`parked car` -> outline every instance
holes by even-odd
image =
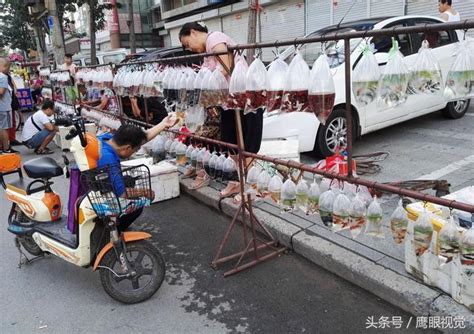
[[[326,124],[322,125],[312,113],[266,113],[264,118],[263,135],[263,140],[288,139],[299,139],[299,152],[307,152],[312,151],[319,156],[331,156],[337,146],[344,147],[346,143],[345,91],[344,40],[335,42],[305,44],[298,47],[306,61],[311,66],[316,58],[320,55],[323,49],[327,50],[336,90],[335,106]],[[352,93],[351,105],[354,123],[353,138],[439,110],[448,118],[455,119],[463,117],[469,107],[470,101],[466,100],[450,102],[441,94],[437,96],[411,95],[403,105],[379,112],[376,102],[363,107],[357,104]],[[311,37],[332,33],[378,29],[390,29],[400,27],[408,27],[439,23],[444,22],[438,18],[426,16],[403,16],[393,17],[373,18],[349,22],[321,29],[306,36]],[[456,43],[458,39],[456,31],[440,31],[429,36],[433,52],[440,64],[443,78],[445,78],[454,59]],[[413,65],[422,42],[425,38],[424,32],[423,33],[401,34],[395,37],[409,67]],[[388,61],[388,52],[391,47],[391,36],[369,38],[368,42],[374,44],[377,51],[375,55],[382,71]],[[352,39],[351,44],[351,55],[350,60],[353,70],[363,55],[358,46],[363,39]],[[290,47],[282,53],[288,62],[294,53],[294,47]]]
[[[112,63],[117,64],[121,62],[126,59],[130,52],[130,49],[121,48],[120,49],[108,50],[110,51],[97,52],[96,57],[96,64],[105,64]],[[90,58],[90,54],[79,54],[81,53],[73,55],[73,62],[78,66],[87,66],[91,65]],[[146,51],[143,49],[137,49],[137,53],[140,53]]]

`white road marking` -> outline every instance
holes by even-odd
[[[417,180],[436,180],[444,176],[464,167],[470,164],[474,164],[474,154],[463,159],[450,164],[438,170],[432,172],[428,174],[418,177]]]
[[[465,116],[469,116],[474,117],[474,113],[466,113]]]

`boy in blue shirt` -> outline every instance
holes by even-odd
[[[101,144],[101,154],[98,163],[98,168],[110,166],[110,178],[113,185],[115,194],[120,197],[126,197],[126,188],[120,172],[121,167],[120,163],[121,159],[126,159],[131,157],[135,152],[139,150],[142,145],[156,137],[162,131],[175,125],[178,120],[174,117],[168,116],[152,128],[145,130],[139,127],[132,125],[123,125],[118,129],[114,135],[110,134],[105,134],[99,137]],[[118,229],[120,232],[125,230],[134,220],[140,216],[142,209],[129,213],[118,218]],[[148,197],[152,200],[154,196],[152,192],[148,194],[134,194],[134,196],[144,196]]]

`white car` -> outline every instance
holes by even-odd
[[[324,45],[317,43],[303,45],[298,48],[310,66],[321,53],[323,49],[330,50],[329,54],[336,92],[335,106],[324,127],[317,119],[314,114],[302,112],[284,113],[265,113],[263,129],[263,140],[298,139],[300,152],[314,151],[318,156],[331,156],[337,146],[344,147],[346,143],[345,94],[345,78],[343,40],[336,42],[329,42]],[[410,95],[404,104],[381,112],[377,110],[377,103],[371,103],[366,106],[362,106],[357,104],[352,93],[352,105],[354,125],[353,138],[439,110],[448,118],[456,119],[464,116],[469,106],[470,100],[461,100],[450,103],[441,93],[437,96],[429,96],[418,94]],[[416,26],[443,22],[438,18],[427,16],[404,16],[387,18],[372,18],[344,23],[339,26],[331,26],[315,32],[306,37],[312,37],[329,33],[402,27]],[[441,67],[443,78],[445,78],[455,57],[456,44],[458,37],[456,31],[440,31],[429,36],[433,53],[437,58]],[[414,62],[421,44],[425,37],[423,32],[422,33],[401,34],[396,37],[407,64],[411,66]],[[375,55],[381,70],[385,67],[388,57],[388,52],[391,47],[391,36],[369,38],[368,42],[374,44],[377,51]],[[351,64],[353,70],[362,56],[358,46],[363,39],[352,39],[351,44]],[[294,46],[284,50],[283,57],[288,58],[294,53]]]

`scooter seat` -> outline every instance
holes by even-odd
[[[58,176],[63,175],[63,171],[62,167],[58,165],[56,161],[50,157],[42,157],[35,159],[31,160],[23,164],[23,167],[27,175],[31,178],[38,179],[42,178],[43,179],[47,179]]]

